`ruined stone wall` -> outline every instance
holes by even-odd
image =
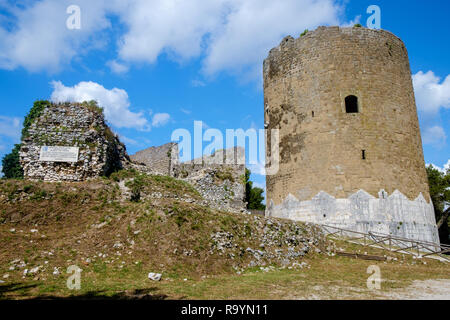
[[[402,41],[389,31],[359,28],[320,27],[297,39],[286,37],[279,46],[271,50],[268,57],[264,62],[264,110],[267,129],[280,129],[280,168],[277,174],[267,177],[267,202],[272,208],[269,213],[276,216],[281,214],[281,208],[292,195],[298,202],[309,201],[322,191],[336,199],[347,199],[362,189],[376,199],[381,189],[392,195],[396,190],[413,202],[421,193],[426,201],[430,201],[428,185],[407,51]],[[346,113],[345,98],[351,94],[358,98],[358,113]],[[426,210],[423,221],[433,230],[432,211]],[[270,165],[270,132],[266,140],[267,162]],[[399,208],[398,215],[412,214]],[[292,217],[296,217],[296,208],[290,211]],[[364,149],[365,159],[361,156]],[[386,216],[389,212],[380,212]],[[417,229],[416,235],[422,232]]]
[[[205,156],[187,162],[179,163],[179,149],[177,143],[169,143],[162,146],[149,148],[138,152],[134,155],[130,156],[132,162],[128,167],[149,174],[163,175],[170,176],[187,181],[200,193],[204,200],[203,204],[219,210],[234,212],[240,212],[245,211],[246,206],[245,199],[245,148],[235,148],[216,151],[213,155]]]
[[[246,206],[245,199],[245,148],[236,147],[231,149],[219,150],[212,155],[195,159],[191,161],[178,164],[174,169],[174,176],[187,181],[192,184],[209,203],[211,207],[221,210],[239,212],[245,211]]]
[[[345,199],[336,198],[324,192],[320,192],[310,200],[300,201],[291,194],[281,204],[275,205],[272,201],[267,208],[266,215],[270,217],[278,217],[287,219],[331,226],[366,233],[370,232],[383,235],[392,235],[404,238],[413,239],[435,243],[440,243],[436,225],[433,204],[427,202],[421,194],[415,199],[411,200],[398,191],[390,195],[381,190],[377,198],[362,190],[360,190]]]
[[[24,138],[20,152],[20,162],[23,168],[25,178],[48,181],[80,181],[101,175],[105,175],[122,168],[123,162],[129,161],[125,147],[111,131],[105,123],[102,111],[98,108],[76,103],[63,103],[61,104],[50,104],[31,125],[28,131],[28,136]],[[40,161],[40,151],[42,146],[56,146],[79,147],[78,162],[64,162]]]
[[[142,163],[146,165],[154,174],[157,174],[169,176],[173,176],[174,172],[174,168],[178,163],[178,143],[169,143],[164,145],[156,147],[152,147],[136,152],[136,154],[130,156],[131,160],[136,163]]]

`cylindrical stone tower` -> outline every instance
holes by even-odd
[[[439,243],[433,207],[430,198],[407,50],[401,40],[390,32],[359,27],[342,28],[336,27],[321,27],[297,39],[286,37],[279,46],[271,50],[268,57],[264,62],[264,102],[265,124],[269,132],[266,141],[267,162],[270,166],[271,146],[270,129],[279,129],[279,169],[277,173],[266,177],[268,209],[265,215],[336,226],[365,232],[369,231]]]

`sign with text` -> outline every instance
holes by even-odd
[[[42,146],[40,152],[40,156],[39,161],[63,162],[78,162],[79,147],[52,146]]]

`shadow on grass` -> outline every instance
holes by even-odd
[[[35,284],[28,285],[20,283],[9,283],[11,284],[0,285],[0,299],[4,299],[6,298],[5,295],[7,293],[18,292],[16,291],[26,290],[37,287],[37,285]]]
[[[130,291],[121,292],[109,295],[106,294],[106,290],[92,291],[80,294],[75,294],[68,296],[43,295],[35,296],[30,296],[26,294],[21,295],[21,291],[37,287],[37,284],[27,285],[20,283],[13,283],[5,285],[0,285],[0,300],[5,300],[13,298],[19,298],[29,300],[164,300],[168,298],[168,296],[164,294],[159,294],[153,293],[159,289],[155,287],[143,289],[137,289]],[[5,294],[16,292],[16,295],[11,297]]]

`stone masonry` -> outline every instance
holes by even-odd
[[[244,212],[246,207],[245,198],[245,149],[240,147],[236,147],[231,149],[219,150],[211,155],[178,164],[174,169],[174,176],[187,181],[192,184],[209,203],[211,207],[221,210],[235,212]]]
[[[129,161],[125,146],[119,140],[111,131],[105,122],[102,110],[91,105],[75,103],[63,103],[59,104],[50,104],[32,124],[28,131],[28,135],[22,142],[20,153],[20,162],[23,168],[25,178],[48,181],[81,181],[101,175],[106,175],[123,167],[123,163]],[[73,163],[65,162],[40,161],[40,151],[42,146],[58,146],[79,147],[78,161]]]
[[[296,39],[289,36],[283,39],[279,46],[271,50],[264,64],[264,111],[266,128],[269,129],[266,145],[267,154],[266,163],[271,164],[270,129],[280,129],[280,160],[278,173],[266,178],[268,207],[265,215],[339,226],[362,231],[374,231],[439,243],[432,204],[430,199],[409,62],[405,46],[400,39],[388,31],[359,28],[320,27]]]
[[[149,167],[152,172],[163,175],[170,176],[174,176],[174,167],[178,165],[178,143],[169,143],[158,147],[151,147],[144,150],[139,151],[133,155],[130,156],[131,160],[136,163],[141,163]]]
[[[245,150],[239,147],[223,150],[217,150],[214,154],[195,159],[187,162],[179,163],[178,143],[169,143],[161,146],[148,148],[138,152],[130,157],[134,163],[133,165],[141,165],[138,170],[153,174],[170,176],[187,181],[195,187],[197,191],[201,194],[205,202],[204,204],[216,209],[233,212],[244,212],[246,207],[245,198]]]
[[[32,123],[24,140],[20,152],[20,161],[26,179],[50,181],[83,181],[90,178],[106,175],[121,169],[132,169],[148,174],[170,176],[185,180],[193,185],[204,198],[202,204],[221,210],[238,212],[245,211],[245,186],[244,182],[245,172],[245,151],[241,148],[217,151],[214,155],[179,164],[178,143],[169,143],[159,147],[152,147],[138,152],[130,158],[126,152],[126,148],[112,132],[105,122],[102,110],[92,103],[66,103],[54,104],[50,103]],[[78,147],[78,157],[76,162],[65,162],[51,161],[40,157],[42,147]]]

